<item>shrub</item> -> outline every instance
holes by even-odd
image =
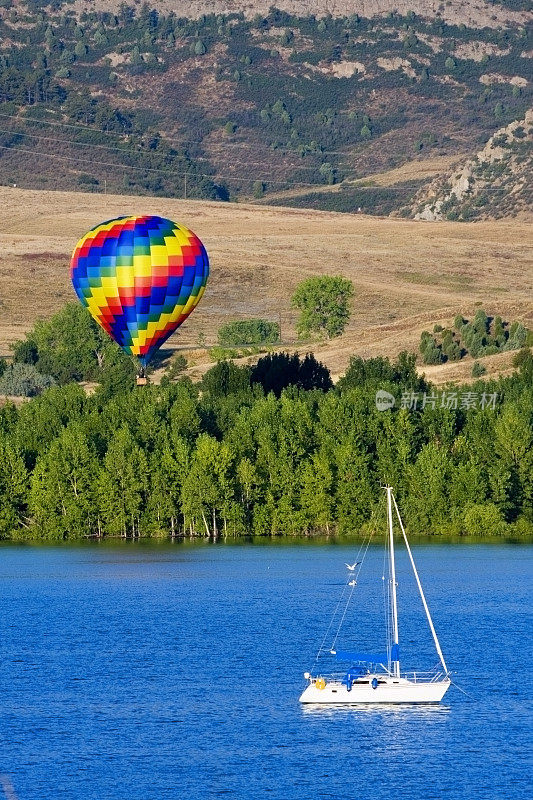
[[[31,397],[35,396],[56,383],[50,375],[44,375],[38,371],[33,364],[15,363],[7,366],[0,380],[0,394],[15,396]]]
[[[279,342],[280,332],[280,328],[278,323],[269,321],[262,319],[250,319],[248,320],[238,320],[227,323],[220,328],[218,332],[218,338],[219,344],[223,347],[228,347],[243,345],[255,345]]]
[[[83,173],[78,176],[78,183],[81,185],[90,185],[95,186],[99,184],[99,181],[94,177],[85,173]]]
[[[473,378],[478,378],[487,373],[486,367],[477,360],[473,365],[471,373]]]

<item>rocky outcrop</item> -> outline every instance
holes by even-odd
[[[489,140],[483,149],[450,176],[441,176],[420,192],[411,211],[415,219],[432,221],[449,220],[466,220],[507,217],[529,217],[531,213],[531,200],[530,193],[532,166],[533,110],[529,110],[524,118],[498,130]]]

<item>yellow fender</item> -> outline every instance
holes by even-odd
[[[326,681],[324,678],[320,677],[315,681],[315,685],[317,689],[321,690],[325,689],[326,685]]]

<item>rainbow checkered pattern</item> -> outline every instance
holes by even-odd
[[[209,272],[208,256],[200,239],[184,226],[158,216],[125,216],[102,223],[83,236],[76,246],[71,259],[71,278],[77,296],[93,317],[125,351],[138,357],[141,364],[145,367],[155,351],[184,321],[199,302],[204,292]]]

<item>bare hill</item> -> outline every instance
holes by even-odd
[[[9,343],[23,336],[39,316],[48,316],[74,297],[69,278],[69,258],[78,238],[101,220],[128,213],[157,213],[185,222],[202,238],[210,255],[212,270],[204,300],[168,345],[197,351],[189,358],[197,363],[192,374],[201,372],[210,362],[206,351],[198,348],[199,339],[214,345],[219,326],[229,319],[259,316],[282,321],[282,339],[296,349],[313,349],[337,376],[343,372],[352,354],[395,356],[401,349],[417,349],[421,331],[437,323],[448,324],[459,311],[468,316],[482,305],[488,313],[500,313],[505,319],[522,320],[531,327],[533,319],[533,273],[529,226],[522,222],[435,223],[248,205],[0,188],[3,211],[0,229],[0,300],[2,311],[0,327],[0,352],[9,353]],[[297,346],[290,296],[299,281],[315,274],[341,274],[353,280],[356,291],[351,322],[344,336],[326,343]],[[459,364],[431,369],[431,378],[437,383],[469,377],[472,361],[467,359]],[[486,361],[492,375],[510,368],[509,353]]]

